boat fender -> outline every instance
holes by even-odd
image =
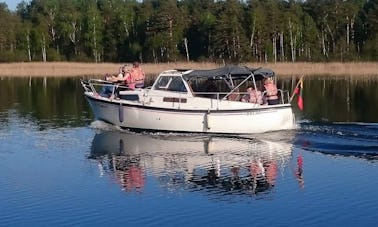
[[[211,123],[210,125],[210,118],[211,120],[210,115],[210,110],[208,110],[207,115],[207,129],[208,129],[212,128],[210,127]]]
[[[122,122],[124,121],[124,112],[123,108],[122,103],[120,103],[119,108],[119,121]]]
[[[210,111],[209,111],[205,113],[204,118],[203,125],[204,123],[204,131],[206,131],[210,129],[209,118]]]

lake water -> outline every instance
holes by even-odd
[[[102,122],[93,120],[93,116],[82,94],[82,89],[77,78],[52,79],[4,78],[0,79],[0,226],[227,226],[338,226],[372,226],[378,224],[378,176],[378,80],[374,78],[330,77],[304,80],[304,112],[295,109],[299,128],[295,130],[270,133],[260,135],[227,137],[198,134],[138,133],[119,130]],[[283,87],[292,89],[289,80],[278,83]]]

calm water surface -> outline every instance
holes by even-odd
[[[55,79],[1,78],[0,83],[0,226],[208,226],[334,226],[338,225],[357,226],[371,226],[377,224],[378,148],[378,82],[375,78],[328,78],[306,79],[304,93],[305,109],[302,113],[295,107],[299,129],[251,136],[210,136],[201,134],[139,133],[119,130],[102,122],[95,120],[83,96],[79,81],[75,78]],[[291,81],[280,81],[279,86],[292,89]]]

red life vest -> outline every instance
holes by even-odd
[[[142,85],[143,87],[144,83],[145,75],[143,71],[142,71],[140,67],[133,67],[125,76],[125,80],[129,88],[134,89],[136,85]]]
[[[278,95],[278,90],[275,84],[271,83],[268,83],[264,85],[264,86],[266,90],[266,96],[268,100],[274,100],[278,99],[277,93]]]
[[[132,78],[132,82],[135,83],[143,82],[145,77],[145,75],[143,71],[142,71],[140,67],[135,67],[131,69],[130,73]]]
[[[252,103],[263,104],[262,94],[261,91],[251,90],[249,93],[249,102]]]

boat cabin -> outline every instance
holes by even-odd
[[[252,88],[260,91],[264,91],[264,80],[268,78],[276,81],[275,73],[272,70],[264,68],[260,68],[254,69],[252,68],[230,65],[218,69],[202,70],[170,70],[162,72],[151,87],[152,90],[161,91],[177,92],[183,95],[216,99],[221,100],[241,101],[243,95],[247,94],[247,89]],[[281,104],[287,103],[289,95],[287,91],[278,90]]]

